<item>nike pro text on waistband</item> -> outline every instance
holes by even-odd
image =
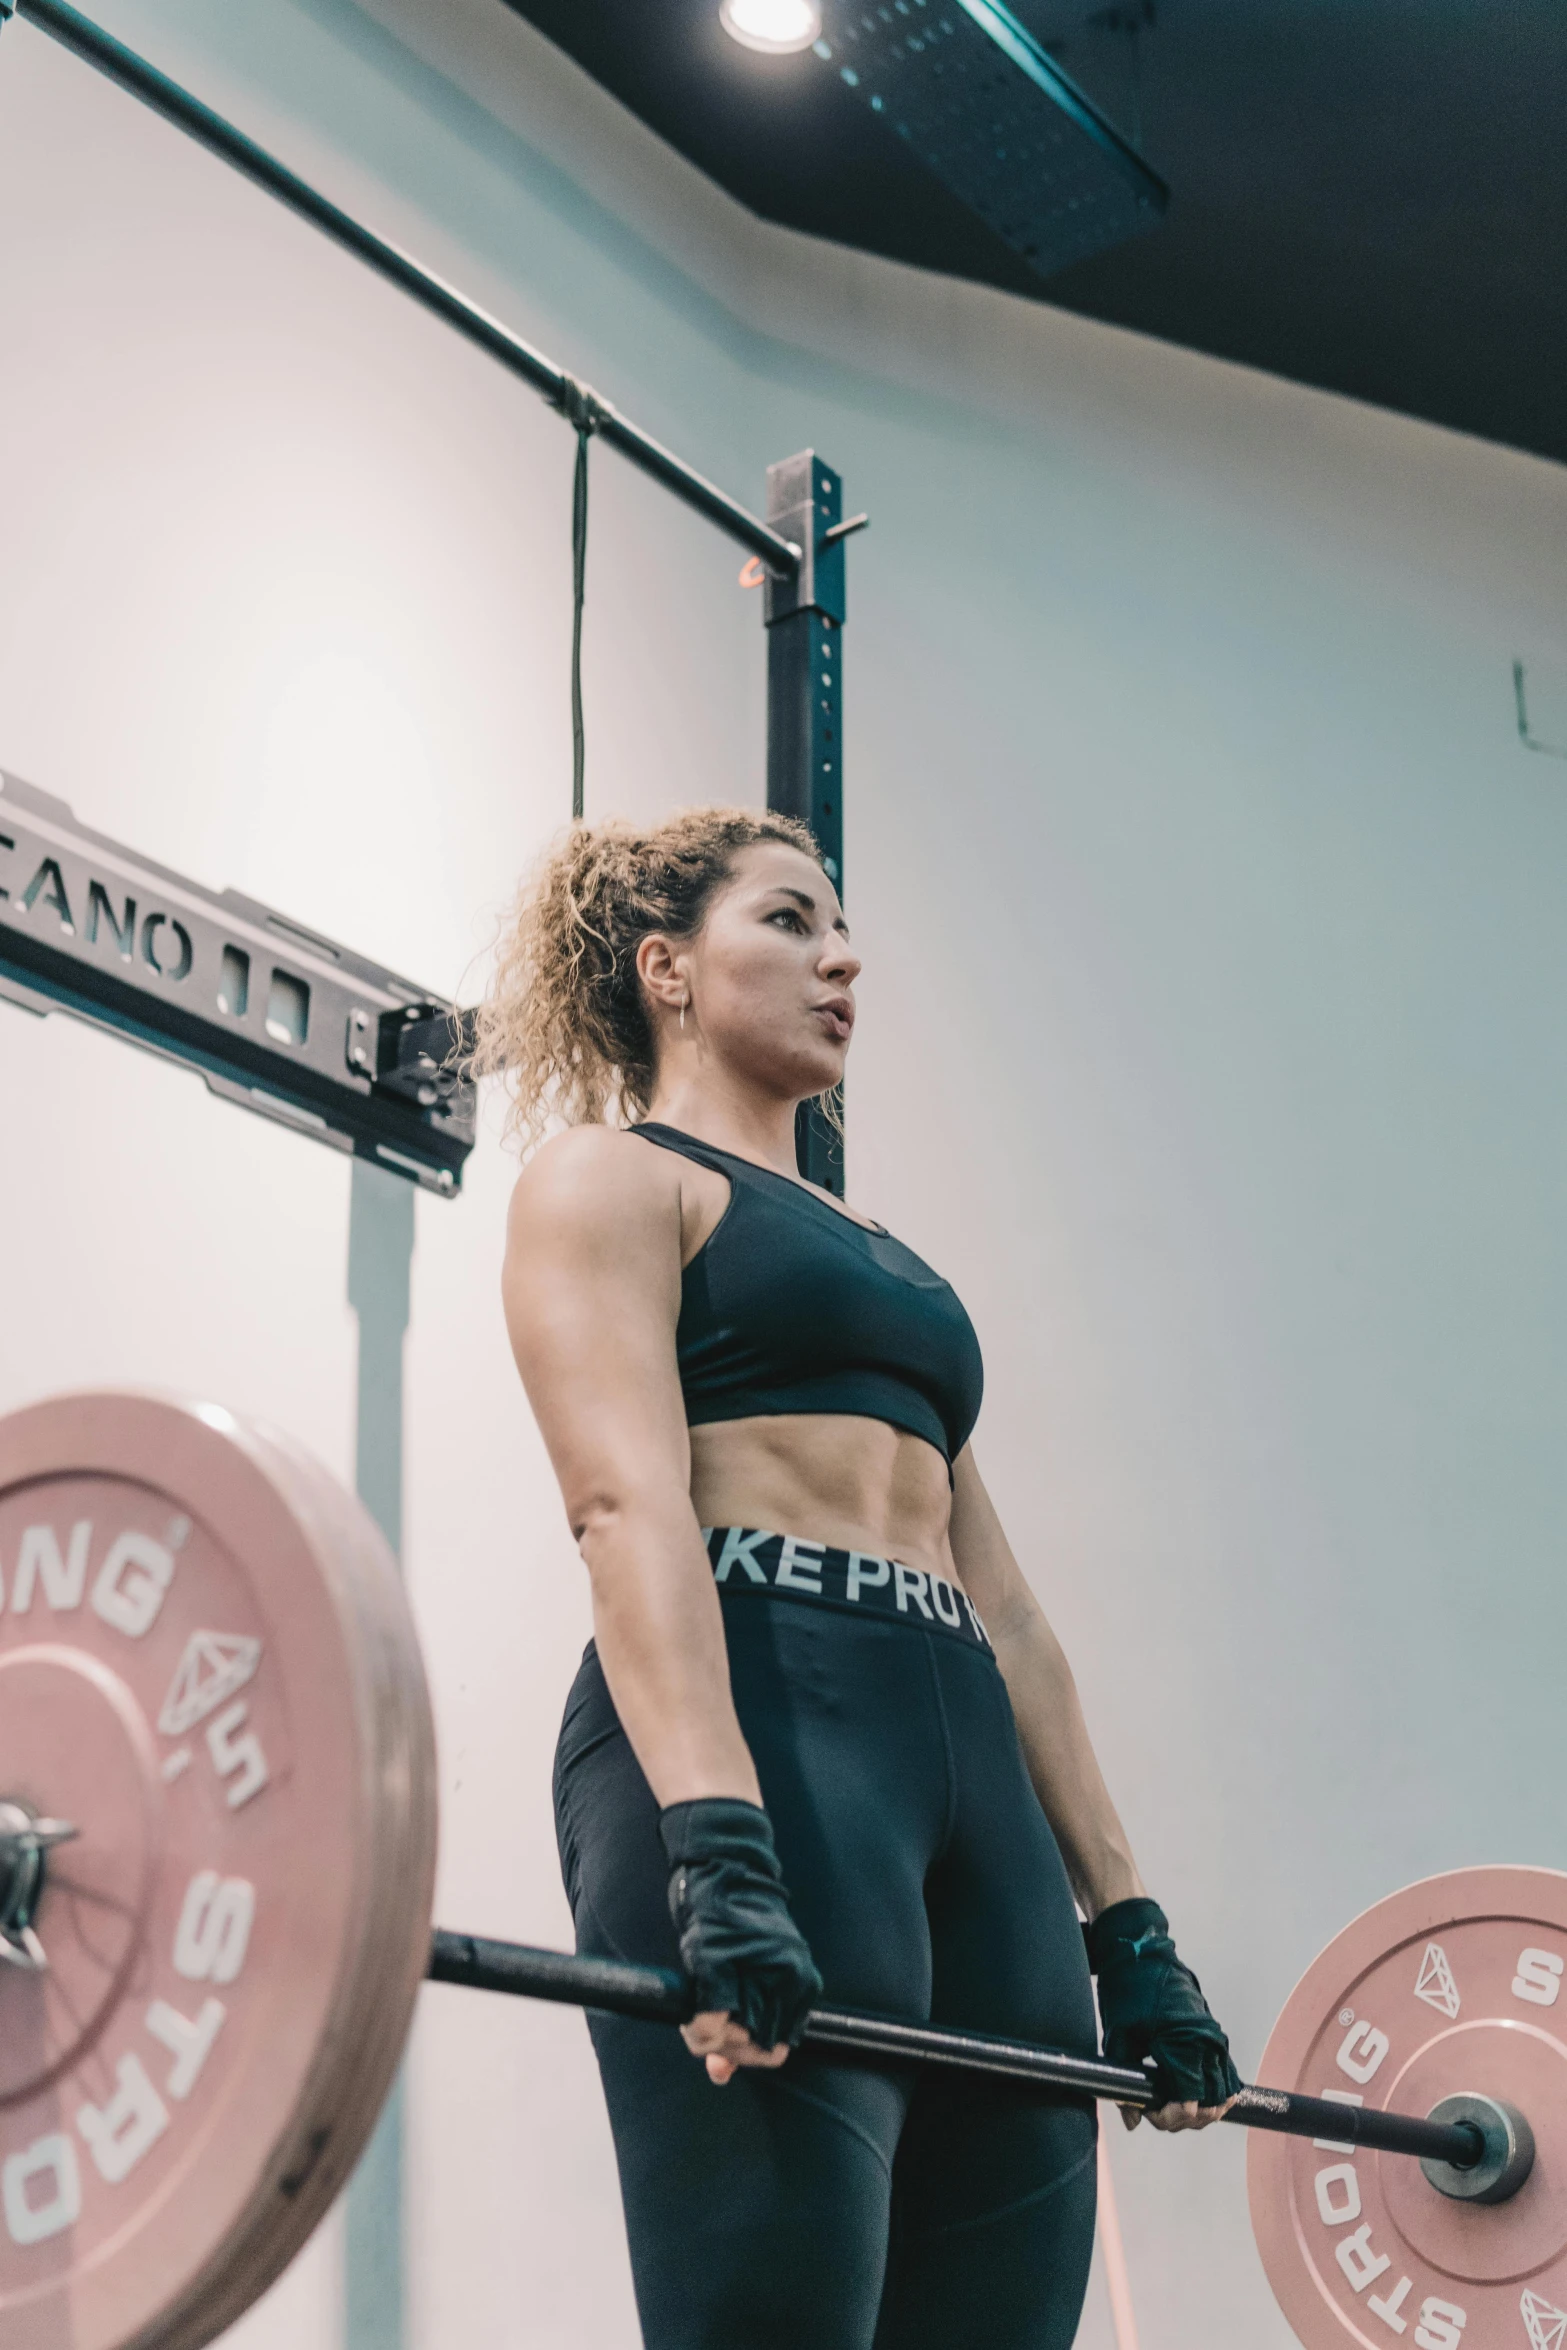
[[[702,1530],[717,1584],[725,1591],[754,1590],[902,1619],[989,1650],[991,1645],[976,1610],[961,1587],[942,1577],[882,1556],[832,1548],[794,1535],[731,1527]]]

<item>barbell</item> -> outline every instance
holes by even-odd
[[[435,1746],[420,1650],[394,1561],[366,1512],[297,1444],[213,1406],[101,1393],[55,1399],[0,1420],[0,2339],[17,2350],[198,2350],[253,2303],[300,2248],[348,2176],[388,2092],[425,1978],[677,2024],[691,2013],[690,1986],[677,1974],[431,1929],[436,1840]],[[1260,2254],[1284,2314],[1309,2350],[1410,2341],[1411,2350],[1567,2349],[1567,2052],[1556,2014],[1567,1955],[1567,1877],[1541,1868],[1479,1868],[1421,1882],[1374,1906],[1332,1942],[1290,1995],[1262,2062],[1270,2087],[1246,2087],[1226,2118],[1250,2127],[1249,2197]],[[943,2025],[820,2008],[806,2022],[806,2044],[853,2062],[954,2068],[1055,2094],[1150,2106],[1146,2073]]]

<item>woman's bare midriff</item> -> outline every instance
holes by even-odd
[[[740,1525],[794,1534],[833,1547],[890,1557],[959,1582],[949,1543],[951,1495],[947,1463],[939,1451],[918,1437],[868,1417],[812,1414],[742,1419],[694,1426],[690,1431],[692,1500],[701,1526]]]

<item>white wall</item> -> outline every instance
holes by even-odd
[[[876,521],[851,558],[847,888],[868,967],[853,1089],[852,1190],[951,1273],[979,1321],[990,1373],[979,1453],[1072,1654],[1145,1866],[1249,2065],[1306,1958],[1359,1907],[1421,1872],[1489,1857],[1567,1864],[1555,1766],[1567,1384],[1567,1078],[1558,877],[1567,861],[1567,773],[1516,742],[1509,662],[1558,659],[1567,571],[1567,476],[1559,469],[761,226],[654,142],[492,0],[104,0],[103,19],[748,498],[769,459],[814,442]],[[0,762],[176,868],[248,890],[441,988],[468,987],[516,868],[566,811],[570,436],[523,390],[25,26],[0,38]],[[350,1473],[354,1341],[343,1299],[347,1168],[111,1041],[0,1008],[6,1261],[0,1405],[100,1379],[195,1389],[285,1422]],[[455,1205],[420,1199],[409,1400],[408,1555],[443,1731],[443,1920],[540,1941],[566,1937],[548,1809],[548,1753],[586,1618],[581,1582],[506,1355],[494,1295],[508,1168],[491,1132]],[[411,2064],[414,2341],[624,2350],[635,2340],[608,2147],[580,2018],[437,1990],[425,1994]],[[590,807],[761,797],[761,632],[730,547],[601,451],[595,458],[588,653]],[[1194,2144],[1115,2143],[1144,2350],[1254,2350],[1288,2341],[1249,2246],[1239,2132]],[[335,2340],[335,2253],[328,2238],[241,2331],[254,2350]],[[1109,2341],[1097,2287],[1083,2341]]]

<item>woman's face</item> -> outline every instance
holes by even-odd
[[[829,1089],[841,1079],[855,1018],[852,986],[860,970],[835,889],[813,859],[786,843],[762,842],[738,852],[730,881],[715,897],[701,931],[690,941],[667,941],[667,972],[657,956],[644,967],[644,982],[667,1013],[688,999],[686,1035],[720,1058],[740,1078],[775,1096],[800,1100]]]

